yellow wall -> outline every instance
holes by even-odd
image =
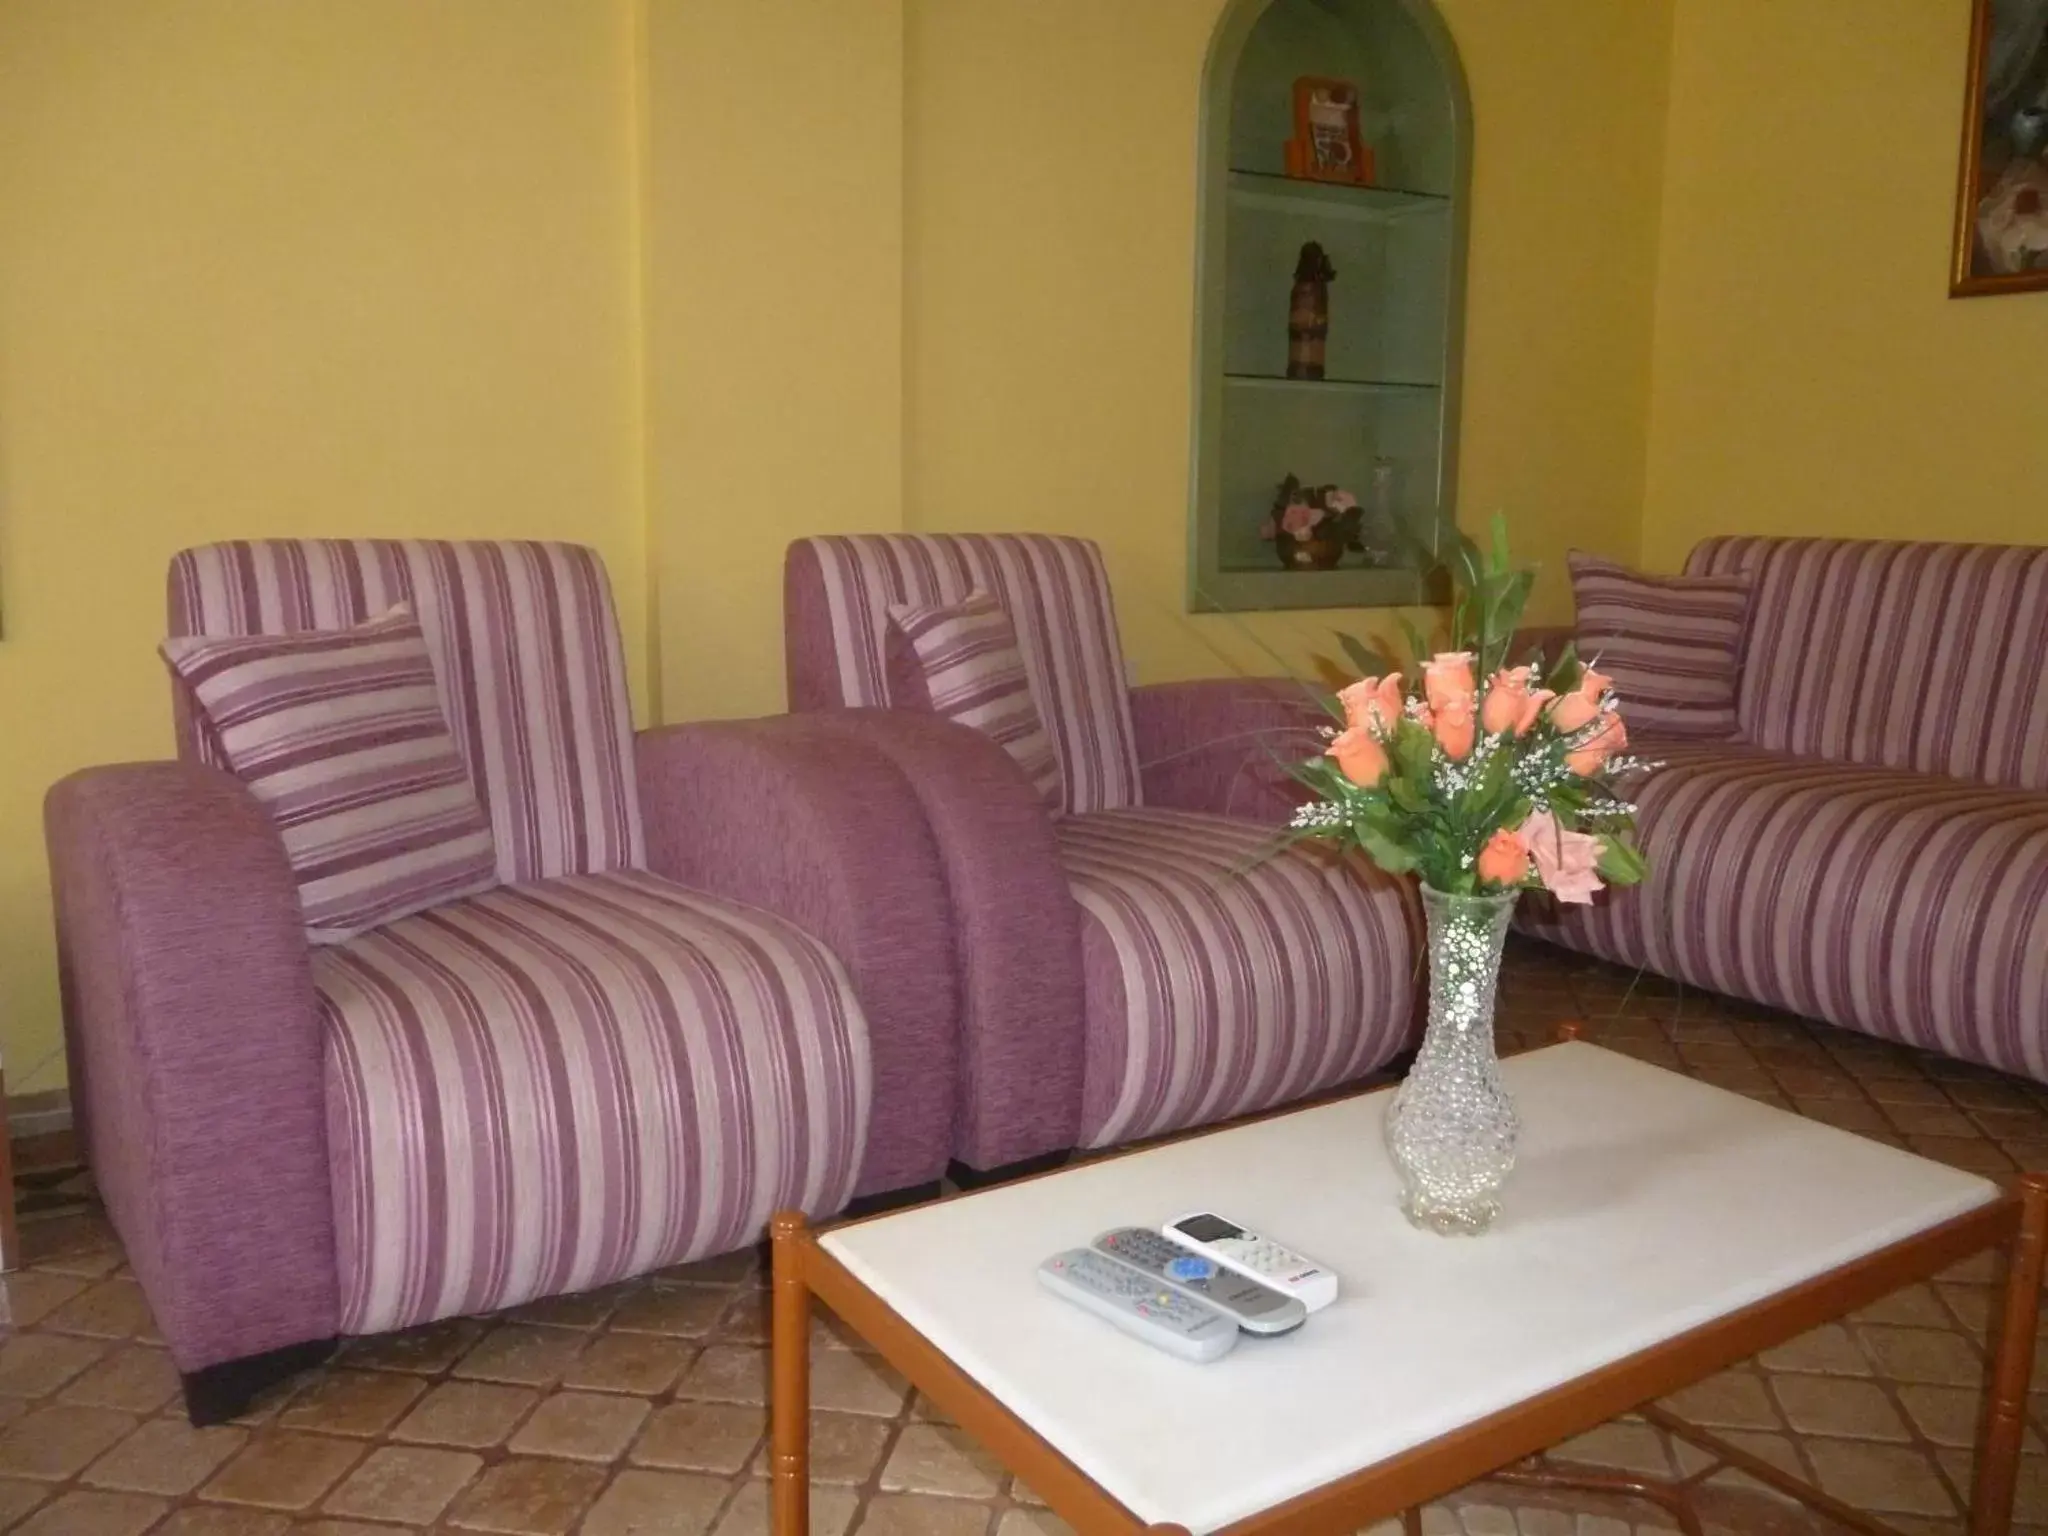
[[[1184,616],[1198,108],[1203,61],[1224,0],[908,0],[907,215],[908,520],[920,528],[1022,528],[1090,534],[1106,546],[1127,645],[1144,679],[1215,673],[1217,647],[1247,661],[1239,620]],[[1442,0],[1468,73],[1477,118],[1460,501],[1468,524],[1506,509],[1521,548],[1547,566],[1539,607],[1558,612],[1562,550],[1570,544],[1633,556],[1641,500],[1669,3],[1651,0]],[[1377,625],[1385,616],[1316,614],[1255,624],[1292,654],[1337,622]]]
[[[168,695],[154,647],[163,630],[163,571],[176,547],[216,537],[295,534],[561,536],[596,542],[612,564],[638,675],[644,649],[630,210],[634,140],[627,98],[628,6],[551,0],[376,0],[286,5],[230,0],[0,0],[0,722],[0,1046],[14,1093],[60,1082],[61,1063],[28,1078],[59,1038],[39,816],[44,788],[78,765],[169,755]]]
[[[2048,543],[2048,430],[2042,425],[2041,363],[2048,354],[2048,293],[1951,301],[1945,294],[1970,0],[1679,0],[1673,62],[1644,551],[1649,563],[1676,567],[1696,538],[1718,530]]]
[[[646,214],[649,518],[660,633],[663,715],[678,718],[771,712],[783,706],[780,557],[789,540],[804,533],[887,530],[900,525],[902,503],[903,171],[902,0],[648,0]]]

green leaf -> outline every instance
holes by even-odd
[[[1346,656],[1357,669],[1361,677],[1377,677],[1400,671],[1388,658],[1352,635],[1336,631],[1336,637]]]
[[[1495,573],[1504,573],[1511,569],[1506,517],[1503,511],[1496,510],[1491,519],[1492,549],[1492,566]]]
[[[1577,687],[1583,667],[1578,660],[1574,642],[1567,641],[1544,681],[1544,686],[1561,694]]]
[[[1415,668],[1418,672],[1431,655],[1429,642],[1409,615],[1402,613],[1396,615],[1398,622],[1411,649]]]
[[[1353,831],[1363,851],[1380,868],[1390,875],[1401,875],[1414,871],[1420,862],[1413,852],[1373,826],[1354,821]]]
[[[1640,883],[1646,876],[1649,868],[1647,860],[1625,833],[1611,833],[1600,836],[1600,851],[1596,866],[1598,872],[1610,885],[1631,886]]]

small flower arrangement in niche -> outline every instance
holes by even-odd
[[[1616,780],[1650,765],[1625,755],[1627,732],[1609,681],[1566,646],[1559,658],[1508,665],[1513,638],[1534,574],[1510,563],[1503,521],[1495,518],[1492,549],[1484,554],[1461,533],[1445,558],[1452,584],[1451,649],[1431,654],[1419,632],[1407,625],[1415,662],[1401,670],[1350,636],[1340,636],[1351,664],[1365,675],[1340,687],[1327,702],[1334,719],[1323,752],[1294,767],[1314,797],[1295,814],[1290,836],[1353,846],[1390,875],[1419,875],[1426,921],[1430,984],[1429,1022],[1415,1064],[1387,1112],[1384,1137],[1401,1178],[1403,1209],[1416,1225],[1447,1234],[1483,1232],[1499,1211],[1498,1193],[1512,1168],[1519,1121],[1497,1074],[1491,1016],[1505,931],[1521,891],[1542,888],[1562,902],[1588,903],[1604,885],[1634,885],[1648,872],[1632,836],[1634,809]]]
[[[1335,569],[1348,551],[1363,550],[1363,512],[1355,496],[1335,484],[1307,486],[1291,473],[1279,484],[1272,507],[1260,529],[1260,538],[1273,544],[1281,564],[1288,569]]]

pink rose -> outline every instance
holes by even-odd
[[[1291,502],[1285,507],[1280,520],[1280,526],[1290,537],[1300,538],[1306,535],[1321,518],[1320,510],[1302,502]]]
[[[1523,837],[1516,831],[1504,828],[1496,831],[1477,856],[1476,873],[1481,880],[1507,887],[1518,887],[1526,878],[1530,865],[1530,855]]]
[[[1383,737],[1392,733],[1402,716],[1403,704],[1402,679],[1399,674],[1390,674],[1382,678],[1364,678],[1340,691],[1337,696],[1345,710],[1347,725],[1352,728],[1369,730]]]
[[[1472,752],[1476,737],[1476,723],[1472,701],[1469,694],[1461,698],[1451,698],[1431,710],[1430,728],[1438,745],[1452,761],[1463,761]]]
[[[1424,669],[1424,686],[1428,704],[1433,711],[1441,711],[1449,703],[1461,700],[1469,706],[1473,703],[1476,688],[1472,653],[1439,653],[1426,663]]]
[[[1537,812],[1528,817],[1519,829],[1542,885],[1561,902],[1590,905],[1592,894],[1605,887],[1596,872],[1601,846],[1598,836],[1563,829],[1548,812]]]
[[[1340,515],[1354,509],[1358,504],[1356,498],[1348,492],[1340,489],[1332,489],[1324,499],[1328,510],[1333,514]]]
[[[1336,759],[1340,771],[1357,786],[1368,789],[1375,787],[1384,776],[1388,766],[1387,754],[1377,737],[1367,729],[1354,727],[1341,733],[1330,742],[1325,754]]]
[[[1627,744],[1626,729],[1618,712],[1610,711],[1599,718],[1600,722],[1590,739],[1566,754],[1565,761],[1569,770],[1580,776],[1590,776],[1600,770],[1611,756],[1623,750]]]

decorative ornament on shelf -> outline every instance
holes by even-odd
[[[1285,144],[1286,174],[1296,178],[1370,186],[1374,180],[1374,152],[1362,142],[1359,123],[1360,99],[1357,87],[1349,81],[1321,77],[1301,77],[1293,86],[1295,137]]]
[[[1306,486],[1292,473],[1279,484],[1271,510],[1260,528],[1260,538],[1273,544],[1281,564],[1289,570],[1326,570],[1338,567],[1347,551],[1362,549],[1363,511],[1352,494],[1335,485]]]
[[[1620,786],[1624,777],[1657,766],[1623,754],[1628,737],[1608,679],[1578,660],[1569,644],[1557,661],[1508,666],[1512,638],[1534,575],[1509,561],[1503,522],[1496,517],[1492,550],[1485,555],[1461,532],[1447,554],[1421,563],[1447,567],[1454,595],[1450,650],[1430,655],[1419,630],[1406,626],[1416,661],[1404,672],[1350,636],[1340,636],[1352,667],[1366,674],[1325,701],[1335,721],[1324,752],[1294,767],[1314,797],[1295,814],[1291,835],[1356,847],[1390,875],[1418,874],[1422,885],[1430,976],[1428,1024],[1416,1062],[1388,1108],[1384,1136],[1401,1181],[1403,1210],[1414,1225],[1450,1235],[1483,1232],[1499,1214],[1501,1189],[1513,1167],[1519,1122],[1498,1074],[1493,1029],[1494,996],[1506,927],[1521,891],[1542,889],[1561,902],[1588,903],[1604,885],[1635,885],[1648,870],[1632,839],[1634,807]]]
[[[1329,323],[1329,285],[1337,276],[1336,270],[1319,242],[1309,241],[1300,248],[1289,301],[1287,378],[1321,381],[1325,376],[1325,360]]]

